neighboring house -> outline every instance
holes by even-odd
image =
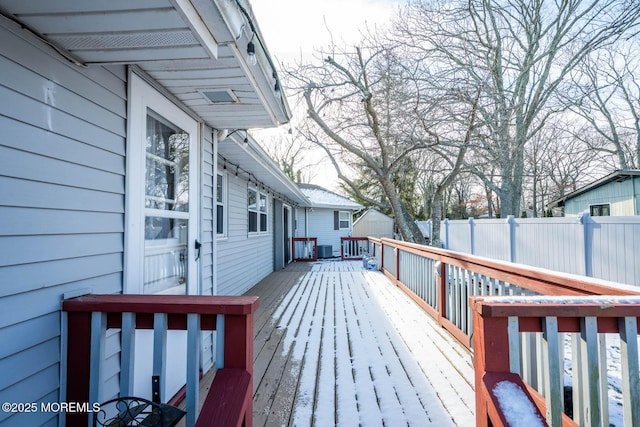
[[[564,208],[564,216],[576,216],[586,213],[592,216],[631,216],[640,215],[640,170],[619,170],[600,179],[563,197],[552,202],[547,206],[551,208]]]
[[[370,208],[366,211],[354,221],[353,228],[353,237],[359,237],[394,238],[394,219],[373,208]]]
[[[292,210],[308,201],[267,161],[254,142],[237,142],[248,128],[274,127],[289,120],[290,111],[280,89],[277,74],[247,0],[139,0],[96,2],[22,0],[0,0],[0,251],[0,401],[5,402],[57,402],[64,401],[61,300],[86,293],[240,294],[274,268],[281,268],[287,260],[288,238],[293,232]],[[113,333],[108,338],[100,395],[107,399],[118,393],[119,349],[110,344]],[[56,425],[58,413],[20,414],[0,413],[0,425]],[[203,334],[201,365],[205,371],[213,364],[213,336]],[[218,135],[232,134],[219,150]],[[248,46],[255,47],[255,58],[247,58]]]
[[[340,237],[348,237],[353,235],[353,213],[362,210],[363,206],[344,197],[316,185],[308,184],[298,184],[300,189],[310,201],[311,208],[297,209],[297,222],[296,237],[316,237],[318,246],[331,246],[331,252],[333,256],[340,256]]]

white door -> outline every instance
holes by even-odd
[[[199,142],[198,123],[182,110],[139,77],[131,73],[129,131],[127,153],[127,220],[126,241],[125,292],[141,294],[198,294],[198,268],[196,244],[198,237]],[[134,395],[151,398],[151,379],[153,375],[161,375],[161,394],[163,402],[169,399],[185,384],[186,344],[186,331],[168,331],[167,339],[166,372],[154,372],[152,349],[153,331],[136,331]]]
[[[130,125],[127,155],[127,258],[125,289],[126,293],[143,293],[198,294],[198,275],[196,242],[198,238],[198,153],[199,139],[197,122],[140,78],[132,74],[130,98]]]

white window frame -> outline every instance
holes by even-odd
[[[215,225],[216,227],[216,234],[218,239],[224,239],[228,237],[228,218],[229,214],[228,205],[228,174],[223,172],[218,171],[216,175],[215,190],[216,221]],[[218,224],[217,212],[218,206],[222,206],[223,215],[222,226],[223,230],[222,233],[219,233],[217,228]],[[217,183],[218,177],[221,177],[222,181],[221,189],[222,195],[222,200],[218,201],[217,187],[218,181]]]
[[[146,142],[146,128],[147,110],[150,109],[170,121],[190,135],[190,159],[189,182],[190,187],[189,208],[189,225],[187,245],[188,253],[186,294],[198,294],[198,285],[199,267],[196,259],[195,240],[199,240],[199,210],[200,188],[199,170],[200,156],[200,138],[199,125],[197,121],[135,73],[130,71],[129,76],[129,100],[126,161],[125,238],[124,293],[143,294],[144,274],[145,232],[145,204]]]
[[[254,187],[248,187],[247,196],[247,227],[248,235],[263,235],[269,233],[269,199],[266,193],[260,191]],[[256,194],[256,209],[251,209],[248,202],[250,191]],[[250,228],[250,217],[251,213],[256,213],[256,231],[252,231]],[[264,213],[261,209],[261,205],[260,201],[263,196],[265,200]],[[265,228],[262,230],[262,216],[265,216]]]
[[[350,230],[351,228],[351,212],[347,211],[339,211],[338,218],[338,224],[339,230]],[[342,227],[342,222],[345,221],[349,224],[345,227]],[[343,214],[346,214],[347,218],[346,220],[343,220],[342,217]]]

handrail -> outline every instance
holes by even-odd
[[[550,425],[577,425],[567,415],[563,415],[557,404],[565,392],[559,385],[561,352],[557,341],[562,334],[569,334],[574,347],[581,347],[572,353],[573,363],[581,372],[586,362],[590,369],[607,371],[607,365],[591,355],[610,351],[602,337],[596,337],[598,332],[617,331],[622,318],[602,315],[604,307],[614,306],[612,310],[604,310],[627,319],[637,319],[640,309],[636,306],[618,307],[619,300],[640,298],[640,291],[637,287],[567,274],[430,247],[383,238],[370,242],[380,245],[381,270],[457,339],[474,353],[476,362],[482,360],[484,364],[475,366],[478,425],[487,425],[488,408],[494,425],[504,425],[487,384],[482,380],[486,372],[492,379],[504,377],[504,373],[519,373],[521,381],[542,414],[546,414]],[[585,425],[595,409],[596,401],[592,396],[590,402],[574,409],[578,412],[576,420]],[[593,392],[587,388],[602,388],[600,395],[606,395],[609,385],[580,378],[575,383],[590,382],[585,390],[579,390],[578,402]],[[488,300],[490,298],[503,298],[503,305],[481,303],[482,313],[488,317],[481,323],[477,306],[472,307],[470,301]],[[632,379],[632,385],[626,387],[633,399],[640,402],[640,380]],[[541,332],[541,323],[555,325],[554,339],[545,338],[548,328]],[[590,298],[594,305],[582,305],[577,309],[569,303],[582,298]],[[628,346],[637,352],[629,355],[636,373],[638,368],[637,344]],[[626,414],[625,424],[640,425],[640,416]],[[579,338],[585,334],[583,324],[590,324],[588,346]],[[525,334],[517,339],[508,335],[514,328]],[[543,384],[540,378],[543,374],[554,383],[553,387]],[[510,358],[503,354],[519,349],[519,356]],[[636,337],[638,325],[634,320],[635,329],[625,335]],[[607,408],[602,408],[600,424],[606,418]],[[491,357],[485,358],[485,351],[490,351]],[[599,424],[591,418],[590,425]],[[550,402],[551,396],[555,399],[553,407]],[[626,410],[635,405],[627,404]],[[556,352],[551,356],[549,348]],[[540,354],[548,354],[542,360]],[[550,369],[556,374],[548,374]]]
[[[341,253],[341,260],[361,260],[365,254],[368,250],[368,246],[369,240],[367,237],[340,237]],[[366,242],[367,247],[363,247],[359,242]]]
[[[560,273],[542,269],[460,253],[438,248],[385,238],[381,238],[381,270],[463,344],[469,348],[472,325],[471,312],[468,303],[468,297],[479,295],[510,294],[521,295],[640,295],[640,290],[632,286],[612,283],[601,280]]]
[[[618,297],[613,296],[557,297],[472,297],[474,332],[474,359],[476,391],[476,426],[487,426],[489,418],[493,425],[501,425],[501,410],[490,403],[491,397],[485,383],[487,375],[517,374],[526,380],[528,367],[521,363],[523,347],[529,339],[526,334],[536,334],[543,342],[543,357],[534,368],[538,378],[543,377],[544,386],[535,387],[525,381],[526,389],[541,414],[547,414],[548,425],[609,425],[608,388],[608,378],[600,378],[602,362],[598,360],[605,351],[601,342],[602,333],[617,334],[620,341],[619,347],[621,368],[620,383],[623,410],[622,419],[624,425],[638,425],[640,421],[640,379],[638,349],[638,332],[640,328],[640,297],[634,296]],[[563,372],[562,360],[566,358],[560,334],[569,334],[575,339],[571,352],[571,368],[573,379],[572,394],[575,398],[564,403],[560,397],[564,395]],[[570,406],[573,402],[572,419],[563,413],[565,403]]]
[[[202,331],[217,331],[218,351],[216,362],[219,368],[240,368],[253,375],[253,315],[259,304],[258,297],[250,296],[151,295],[87,295],[63,301],[62,306],[67,326],[66,346],[67,352],[66,401],[98,403],[105,400],[101,394],[103,364],[107,328],[120,329],[121,350],[120,395],[131,395],[133,387],[135,329],[154,329],[153,366],[154,375],[166,374],[167,330],[183,330],[187,332],[186,389],[187,412],[186,425],[191,427],[196,421],[198,409],[200,335]],[[68,426],[84,426],[92,414],[68,413],[65,421]]]
[[[390,239],[382,238],[380,243],[387,245],[436,260],[454,266],[464,268],[477,273],[484,274],[489,273],[496,279],[509,282],[515,278],[522,281],[520,285],[526,285],[546,287],[551,285],[548,289],[551,294],[562,295],[562,291],[555,289],[559,287],[564,291],[578,295],[590,294],[595,295],[619,295],[640,294],[636,286],[615,284],[615,286],[603,280],[556,272],[539,268],[456,252],[443,249]]]
[[[292,259],[295,263],[295,261],[317,261],[318,257],[318,245],[316,237],[295,237],[291,239],[292,243]],[[299,253],[302,251],[307,251],[309,243],[313,244],[312,245],[312,249],[307,253]],[[297,251],[296,249],[300,246],[300,251]],[[304,244],[302,246],[298,245],[300,243]]]

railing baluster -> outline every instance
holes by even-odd
[[[547,392],[546,399],[547,413],[546,415],[548,423],[553,426],[558,426],[562,425],[563,400],[555,397],[563,395],[563,389],[560,380],[560,376],[562,371],[559,363],[558,334],[558,325],[557,318],[552,316],[548,316],[544,318],[543,327],[543,333],[545,352],[545,358],[547,366],[547,374],[545,379]]]
[[[520,334],[518,318],[514,316],[510,316],[508,319],[507,332],[509,335],[509,372],[516,374],[520,374],[521,369],[520,366]]]
[[[121,357],[120,380],[120,396],[133,396],[134,373],[135,357],[135,334],[136,318],[135,313],[122,313],[121,342]]]
[[[572,387],[573,419],[580,425],[584,425],[585,421],[585,414],[583,393],[584,387],[584,383],[583,372],[581,367],[582,361],[582,352],[581,337],[580,333],[572,333]]]
[[[606,334],[599,334],[598,337],[599,359],[598,363],[599,367],[600,405],[599,403],[600,411],[600,425],[609,426],[609,411],[608,388],[607,359],[607,353]]]
[[[520,362],[521,358],[520,353],[520,343],[519,322],[518,317],[510,316],[508,320],[509,353],[510,372],[520,374]]]
[[[200,357],[200,338],[201,334],[200,327],[200,315],[196,314],[187,314],[187,337],[186,390],[186,411],[187,411],[185,423],[186,427],[190,427],[194,426],[198,416],[199,408],[199,379]]]
[[[161,402],[165,402],[166,367],[166,354],[167,340],[168,316],[164,313],[155,313],[154,318],[153,356],[153,376],[159,378],[158,394],[153,396],[153,401],[158,403]]]
[[[585,425],[598,426],[600,422],[599,393],[600,395],[599,378],[598,353],[597,318],[593,317],[585,317],[580,320],[581,326],[581,351],[582,361],[581,365],[583,382],[584,411],[584,415]]]
[[[618,319],[620,335],[622,374],[623,416],[624,425],[633,426],[640,425],[640,373],[638,345],[638,336],[637,319],[634,317],[627,317]]]
[[[218,314],[216,317],[216,368],[219,369],[224,368],[224,342],[225,320],[224,315]]]

